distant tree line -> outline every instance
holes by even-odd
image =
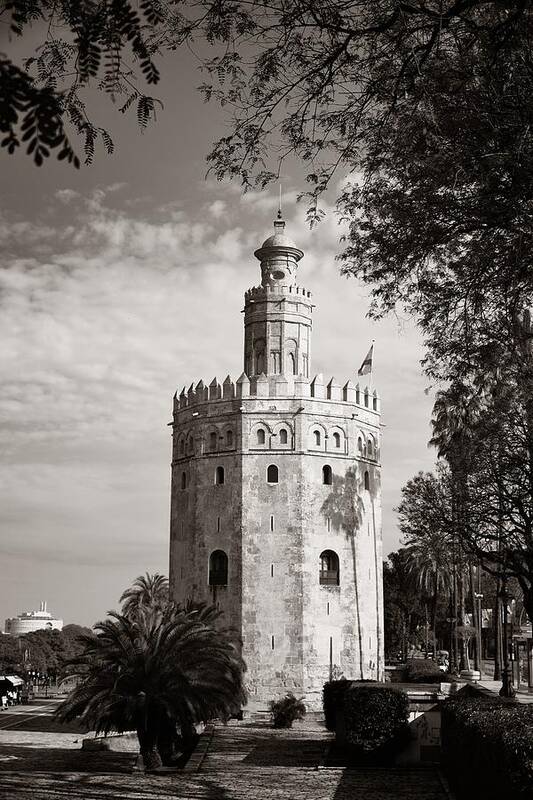
[[[57,630],[43,629],[17,636],[6,634],[0,636],[0,674],[10,674],[14,673],[25,676],[31,671],[47,676],[53,681],[65,677],[68,673],[68,661],[74,657],[81,651],[82,647],[80,636],[91,632],[89,628],[73,624],[67,624],[61,631]]]
[[[487,463],[490,443],[485,440],[487,433],[484,429],[479,461],[471,458],[468,476],[460,476],[467,484],[457,487],[457,477],[444,460],[439,461],[435,473],[420,472],[403,487],[401,503],[397,509],[404,547],[390,555],[384,566],[386,644],[389,650],[406,655],[409,646],[418,645],[433,652],[440,646],[450,651],[453,665],[458,669],[467,667],[468,653],[474,651],[477,668],[482,655],[480,621],[483,608],[490,611],[496,673],[498,677],[501,663],[501,634],[502,604],[509,606],[511,596],[524,623],[531,618],[530,576],[526,567],[530,544],[517,525],[517,505],[524,514],[530,495],[528,486],[523,484],[521,496],[516,494],[517,475],[510,469],[510,462],[515,463],[515,471],[524,469],[519,452],[507,454],[505,474],[498,472],[499,493],[493,488],[486,473],[494,469],[494,462]]]

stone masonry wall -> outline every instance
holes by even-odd
[[[226,623],[236,626],[241,633],[251,701],[260,705],[291,690],[315,703],[331,670],[348,678],[383,677],[381,513],[379,451],[380,441],[379,410],[372,408],[372,392],[357,392],[354,386],[347,401],[334,381],[325,388],[320,378],[311,383],[300,380],[292,396],[273,396],[267,382],[265,394],[250,395],[249,383],[241,378],[233,389],[228,382],[180,395],[175,402],[174,447],[172,478],[170,574],[172,595],[181,601],[190,596],[218,602],[226,615]],[[229,554],[228,587],[208,587],[208,557],[215,548]],[[319,560],[323,550],[333,550],[340,559],[340,586],[325,586],[319,583]],[[278,466],[278,484],[267,482],[268,465]],[[225,483],[215,485],[215,467],[224,465]],[[331,466],[332,484],[323,484],[323,466]],[[186,488],[182,490],[182,473],[189,475]],[[212,433],[216,433],[216,449],[211,451]],[[368,471],[369,489],[365,489],[364,473]],[[258,437],[258,429],[264,430],[264,444]],[[232,430],[231,445],[227,443],[227,430]],[[286,431],[287,443],[282,442],[281,429]],[[320,445],[315,442],[315,432],[320,431]],[[192,450],[186,445],[189,438],[193,440]]]

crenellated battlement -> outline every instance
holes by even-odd
[[[281,374],[268,376],[264,374],[250,378],[244,373],[235,381],[228,375],[221,385],[215,376],[208,386],[201,380],[195,385],[191,384],[189,388],[183,387],[179,395],[174,393],[174,412],[206,403],[214,403],[246,398],[305,398],[350,404],[375,413],[380,414],[380,399],[376,389],[368,384],[353,383],[350,379],[342,386],[332,377],[326,385],[321,374],[316,375],[312,380],[296,375],[285,376]]]
[[[308,299],[312,298],[312,293],[304,287],[292,285],[278,285],[272,286],[268,284],[265,286],[261,286],[251,287],[245,294],[245,301],[252,299],[256,300],[257,298],[266,299],[272,295],[282,295],[302,297]]]

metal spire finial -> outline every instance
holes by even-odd
[[[282,216],[282,187],[280,181],[279,188],[279,203],[278,208],[277,217],[274,221],[274,228],[277,233],[284,233],[285,223]]]

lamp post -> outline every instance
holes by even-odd
[[[510,698],[515,697],[515,692],[510,674],[509,667],[508,629],[508,599],[506,575],[503,573],[501,596],[503,604],[503,659],[502,682],[502,686],[499,692],[499,696]]]
[[[481,674],[483,673],[482,664],[482,601],[484,596],[482,592],[478,592],[474,594],[478,604],[477,610],[478,612],[478,621],[476,633],[477,639],[476,645],[477,649],[478,657],[478,667]]]

